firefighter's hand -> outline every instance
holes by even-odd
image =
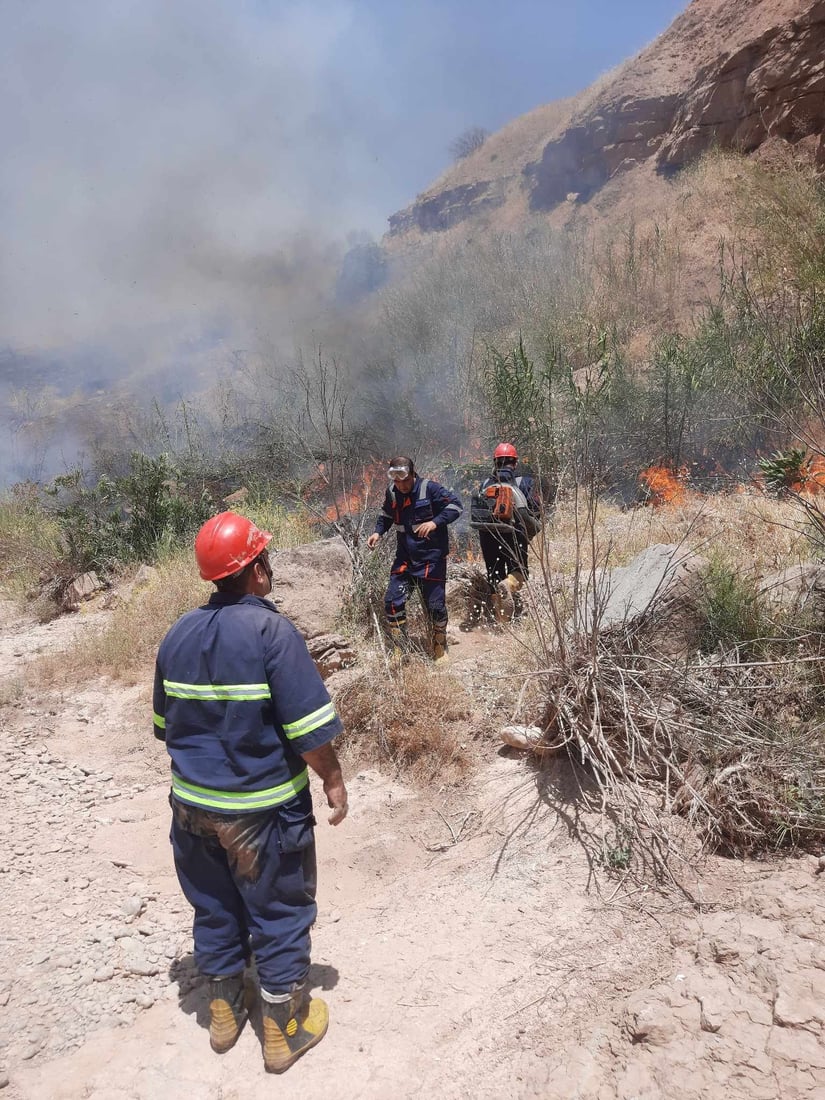
[[[303,759],[321,779],[328,804],[333,811],[328,820],[331,825],[339,825],[346,817],[348,808],[347,793],[337,755],[331,743],[327,743],[319,748],[301,753]]]
[[[377,532],[373,532],[368,538],[367,543],[368,548],[372,550],[377,544],[381,536]]]
[[[337,826],[344,820],[348,812],[348,804],[347,791],[340,773],[335,777],[324,781],[324,790],[328,804],[332,811],[328,819],[329,824]]]
[[[419,537],[424,538],[428,538],[431,533],[436,530],[437,524],[433,521],[427,521],[414,528],[414,533]]]

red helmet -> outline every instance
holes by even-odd
[[[499,443],[495,449],[494,454],[494,459],[511,459],[517,462],[518,458],[518,454],[515,446],[510,443]]]
[[[195,540],[195,555],[201,576],[204,580],[215,581],[240,571],[260,554],[272,537],[270,533],[259,529],[247,518],[227,510],[211,518],[200,528]]]

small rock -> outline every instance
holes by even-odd
[[[503,743],[513,748],[527,751],[537,748],[542,738],[542,731],[536,726],[513,725],[502,728],[500,732],[500,737]]]
[[[724,1020],[724,1014],[719,1006],[714,1000],[707,998],[700,998],[701,1015],[700,1016],[700,1026],[702,1031],[710,1033],[715,1033],[719,1031]]]
[[[740,945],[733,936],[722,933],[713,938],[710,942],[710,949],[713,960],[718,963],[726,963],[738,961],[741,951]]]
[[[160,966],[155,962],[151,962],[144,958],[139,958],[135,957],[126,961],[123,966],[130,974],[143,977],[153,977],[160,973]]]
[[[144,993],[137,996],[136,1001],[139,1008],[146,1009],[152,1007],[155,1002],[155,998],[152,994]]]
[[[629,999],[625,1014],[624,1025],[634,1042],[643,1042],[653,1046],[664,1046],[673,1040],[680,1029],[670,1009],[659,1001],[647,999],[641,994],[636,994]]]
[[[29,1046],[22,1052],[21,1056],[22,1060],[29,1060],[42,1051],[45,1046],[47,1037],[45,1033],[39,1032],[31,1032],[28,1037]]]
[[[130,897],[121,905],[121,912],[128,917],[134,917],[139,915],[143,910],[145,906],[144,900],[139,897]]]
[[[96,971],[94,974],[94,981],[100,983],[111,980],[114,976],[114,969],[110,966],[104,966]]]

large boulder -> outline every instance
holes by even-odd
[[[696,647],[696,628],[695,601],[706,560],[682,546],[670,544],[655,544],[642,551],[626,566],[603,570],[597,578],[594,595],[590,590],[582,603],[579,626],[587,629],[596,610],[600,629],[621,628],[643,632],[651,647],[666,656],[679,657],[691,652]]]
[[[81,603],[89,600],[106,587],[94,571],[88,571],[75,577],[67,587],[63,599],[63,605],[66,610],[77,610]]]
[[[791,615],[803,614],[814,619],[821,619],[825,614],[825,566],[814,563],[802,563],[787,567],[764,578],[760,587],[760,592],[774,607]]]
[[[352,578],[351,559],[342,539],[336,536],[294,548],[278,550],[273,556],[274,582],[273,598],[279,608],[298,628],[307,639],[333,632],[342,603],[342,597]]]

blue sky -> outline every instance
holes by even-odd
[[[5,147],[0,163],[0,343],[14,349],[59,349],[130,333],[136,341],[153,326],[179,334],[205,317],[230,319],[250,297],[260,263],[296,237],[344,238],[351,229],[382,234],[388,215],[407,204],[447,167],[450,141],[472,124],[493,130],[532,107],[575,92],[655,38],[685,5],[674,0],[556,2],[552,0],[419,0],[71,0],[0,0],[0,121]]]

